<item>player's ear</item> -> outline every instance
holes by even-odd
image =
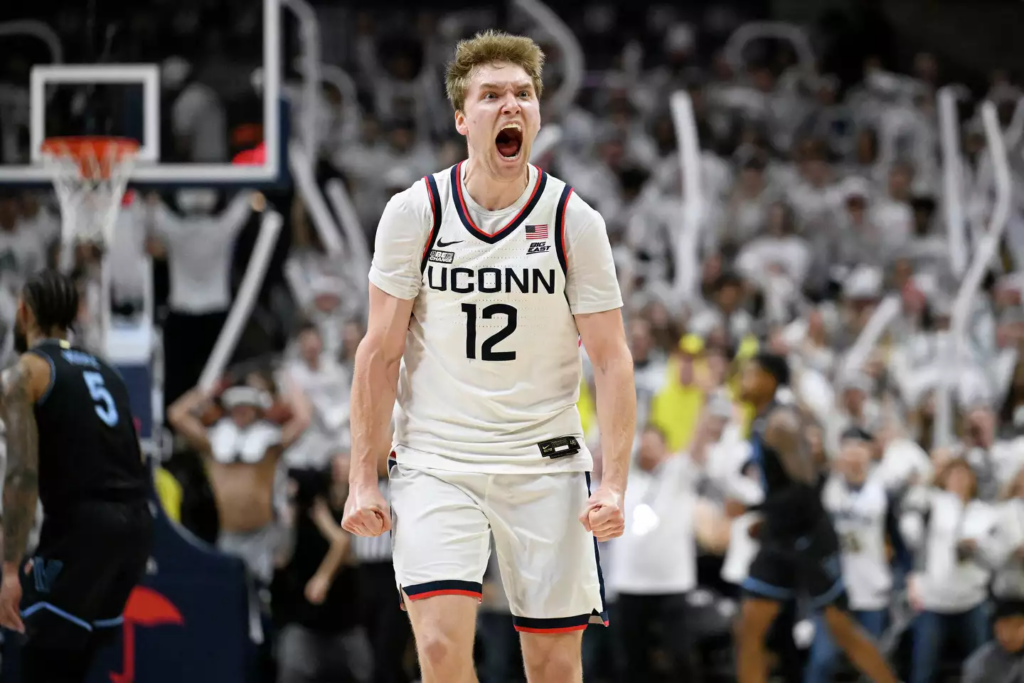
[[[461,110],[456,110],[454,116],[456,129],[461,135],[466,136],[468,135],[468,126],[465,115]]]

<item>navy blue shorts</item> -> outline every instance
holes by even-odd
[[[148,500],[132,503],[84,502],[65,513],[45,517],[38,548],[26,564],[31,563],[31,571],[22,571],[22,594],[21,611],[26,633],[21,648],[22,681],[62,680],[49,669],[53,667],[87,667],[95,650],[116,637],[123,620],[122,614],[129,595],[144,575],[151,550],[153,519]]]
[[[846,592],[842,575],[840,545],[830,520],[823,518],[813,530],[803,536],[792,538],[776,538],[768,537],[761,541],[761,547],[750,568],[748,575],[742,586],[745,593],[751,597],[783,602],[802,596],[809,597],[815,610],[831,605],[837,605],[846,609]]]

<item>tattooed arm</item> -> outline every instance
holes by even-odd
[[[818,473],[811,453],[803,433],[802,421],[797,413],[790,409],[778,409],[770,415],[765,429],[764,442],[778,453],[782,465],[791,480],[798,483],[813,485],[817,482]]]
[[[15,365],[3,372],[0,393],[3,418],[6,426],[7,462],[3,493],[3,537],[4,573],[13,570],[16,574],[26,549],[27,539],[33,524],[37,505],[39,464],[38,433],[34,410],[35,403],[49,385],[51,369],[45,360],[33,354],[24,354]]]

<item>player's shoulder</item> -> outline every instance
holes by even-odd
[[[573,187],[564,181],[550,174],[547,174],[547,191],[558,195],[560,202],[565,201],[565,222],[566,230],[571,233],[593,230],[603,231],[606,229],[604,220],[600,213],[575,191]]]
[[[450,169],[444,169],[435,173],[424,176],[416,180],[408,187],[392,196],[389,201],[387,209],[390,213],[407,218],[414,217],[429,223],[433,220],[435,211],[441,210],[450,191]]]

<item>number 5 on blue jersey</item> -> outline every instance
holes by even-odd
[[[96,404],[95,411],[101,420],[110,427],[116,426],[119,421],[119,415],[112,396],[106,387],[104,379],[100,373],[86,370],[83,374],[83,378],[89,389],[91,395]]]

